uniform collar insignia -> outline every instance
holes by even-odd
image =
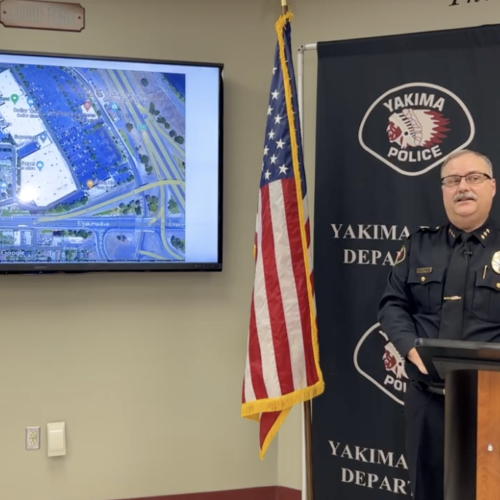
[[[488,220],[483,226],[472,232],[472,233],[480,243],[484,246],[488,240],[492,233],[490,228],[492,225]],[[449,235],[451,236],[454,243],[459,235],[463,234],[463,231],[458,228],[452,224],[450,224],[448,230]]]
[[[492,225],[491,221],[488,220],[484,225],[473,232],[479,242],[484,246],[485,246],[487,242],[491,239],[492,229]]]

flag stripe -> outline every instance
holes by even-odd
[[[303,206],[305,225],[306,242],[309,256],[309,263],[312,272],[313,264],[313,259],[311,243],[311,227],[309,214],[308,203],[307,195],[305,195],[303,199]],[[313,293],[314,295],[314,288],[312,288]]]
[[[261,450],[268,435],[272,428],[275,424],[281,413],[282,412],[268,412],[270,413],[265,413],[261,416],[260,425],[260,444]]]
[[[255,289],[252,294],[250,318],[250,323],[247,358],[245,371],[244,392],[244,401],[253,401],[256,399],[267,399],[268,396],[264,381],[261,351],[257,328],[255,305]],[[254,257],[257,262],[260,254],[258,250],[261,221],[260,215],[261,207],[261,200],[259,195],[258,206],[256,221],[254,244]]]
[[[247,347],[247,353],[245,373],[243,388],[242,401],[250,401],[256,398],[252,383],[247,383],[247,380],[251,380],[252,376],[250,368],[249,355],[249,344]]]
[[[247,365],[245,373],[245,401],[253,401],[256,397],[260,399],[268,397],[265,385],[263,381],[263,371],[261,353],[256,323],[254,297],[252,296],[250,326],[249,341],[247,357]]]
[[[279,281],[279,285],[282,295],[282,305],[284,313],[286,332],[289,347],[290,365],[293,383],[293,387],[287,389],[285,393],[290,392],[305,385],[306,381],[305,371],[303,368],[305,364],[304,347],[301,341],[302,330],[299,299],[293,273],[292,272],[295,249],[300,243],[300,228],[298,231],[298,212],[293,207],[286,204],[284,194],[285,186],[295,187],[294,179],[286,179],[281,183],[272,183],[268,186],[273,207],[272,226],[280,229],[275,231],[276,259],[276,265]],[[289,219],[295,218],[295,223],[291,229]],[[284,357],[288,354],[284,352]]]
[[[262,198],[262,220],[267,222],[262,224],[262,240],[266,242],[267,251],[263,254],[265,287],[267,291],[270,317],[271,335],[274,344],[280,394],[286,394],[294,390],[291,361],[290,356],[290,350],[286,328],[282,291],[280,286],[276,260],[276,252],[275,235],[279,238],[279,234],[283,232],[285,228],[277,225],[278,221],[272,219],[276,217],[273,209],[276,202],[274,198],[271,206],[269,185],[261,188]],[[280,210],[277,206],[276,213]],[[268,387],[268,393],[272,390]]]
[[[310,247],[310,222],[308,217],[306,220],[306,227],[305,232],[306,230],[307,246],[308,250]]]
[[[285,199],[285,205],[289,207],[287,211],[287,220],[288,232],[292,235],[291,240],[292,248],[298,248],[294,254],[293,265],[293,273],[295,280],[295,286],[298,291],[300,316],[302,334],[299,338],[303,343],[301,347],[304,349],[305,363],[300,366],[305,372],[304,376],[307,380],[308,385],[314,384],[318,379],[314,377],[315,363],[312,346],[311,331],[311,313],[307,290],[304,255],[300,246],[301,238],[300,227],[297,221],[298,217],[297,210],[292,210],[297,198],[296,185],[294,182],[282,182]]]
[[[273,314],[269,307],[270,301],[267,294],[268,287],[262,285],[267,282],[266,275],[268,271],[264,269],[264,259],[268,258],[267,251],[263,253],[262,244],[266,230],[262,226],[262,217],[259,221],[259,233],[261,236],[258,241],[257,249],[259,256],[256,263],[256,275],[255,280],[257,285],[254,291],[253,299],[256,318],[256,329],[258,337],[262,367],[262,380],[265,385],[267,394],[269,398],[274,398],[279,397],[281,393],[278,382],[278,370],[273,341],[272,330]],[[263,213],[266,209],[266,204],[264,200],[264,194],[261,193],[262,198],[260,201]],[[252,365],[255,361],[253,355],[250,360]],[[257,391],[254,385],[254,391]]]

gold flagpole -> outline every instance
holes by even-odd
[[[282,10],[282,15],[286,15],[288,11],[288,0],[281,0]]]

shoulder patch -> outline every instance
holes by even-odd
[[[404,261],[406,257],[406,247],[404,244],[399,252],[398,252],[394,266],[395,265],[397,265]]]

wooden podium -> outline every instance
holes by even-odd
[[[428,339],[418,339],[416,345],[417,350],[434,384],[445,388],[445,449],[444,500],[500,500],[500,344]]]

